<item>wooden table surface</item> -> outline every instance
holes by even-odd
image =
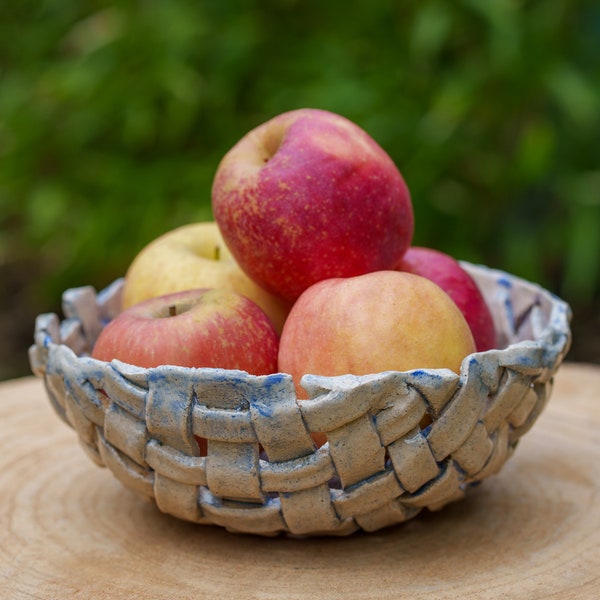
[[[471,496],[436,513],[424,513],[405,524],[370,534],[357,534],[344,538],[266,538],[231,534],[219,528],[189,524],[163,514],[122,486],[109,472],[94,465],[80,447],[74,432],[58,419],[48,404],[41,380],[30,377],[0,384],[0,598],[9,600],[86,598],[239,599],[325,598],[330,599],[534,599],[600,599],[600,367],[567,363],[560,369],[549,405],[499,475],[485,481]]]

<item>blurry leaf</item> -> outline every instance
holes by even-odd
[[[464,4],[470,7],[473,11],[481,16],[490,28],[489,43],[489,58],[502,68],[512,65],[519,58],[522,17],[518,14],[519,4],[516,0],[487,0],[483,2],[476,0],[463,0]]]
[[[32,239],[40,243],[53,236],[60,236],[62,231],[61,225],[63,216],[67,213],[68,199],[61,188],[55,184],[45,183],[41,183],[33,191],[27,209],[27,227]]]
[[[549,169],[556,152],[556,134],[553,128],[547,123],[534,121],[527,128],[520,139],[515,158],[516,163],[522,175],[525,180],[532,181],[541,176]]]
[[[571,206],[574,203],[583,206],[600,206],[600,170],[579,173],[575,176],[571,176],[562,186],[562,189]]]
[[[594,293],[600,285],[600,203],[595,205],[588,205],[578,206],[574,208],[569,230],[569,244],[566,250],[567,256],[566,271],[561,292],[567,296],[591,301]]]
[[[434,206],[439,209],[441,213],[453,215],[459,215],[463,214],[468,202],[468,192],[466,188],[461,182],[450,180],[442,180],[433,188],[431,201]]]
[[[470,109],[473,98],[473,88],[470,80],[465,77],[460,78],[440,81],[434,97],[434,103],[430,110],[425,114],[420,124],[420,129],[425,139],[433,144],[439,144],[445,142],[454,132],[460,126],[461,122]]]
[[[446,5],[440,2],[433,2],[421,4],[410,32],[411,42],[411,46],[414,53],[421,58],[426,59],[439,52],[446,41],[451,29],[451,16]]]
[[[597,127],[600,119],[600,96],[598,88],[594,89],[589,80],[574,65],[564,61],[559,61],[547,75],[547,84],[556,100],[573,122],[582,127],[594,125]]]
[[[512,223],[510,238],[503,238],[503,246],[504,259],[507,265],[505,268],[517,275],[533,281],[539,280],[539,275],[543,270],[541,264],[541,257],[537,249],[539,242],[537,236],[533,234],[528,222],[523,221]]]
[[[123,16],[116,6],[112,6],[98,11],[83,19],[75,23],[71,29],[63,39],[63,46],[65,50],[80,54],[88,54],[112,42],[122,34],[124,26]]]
[[[559,182],[560,191],[568,202],[569,212],[569,217],[567,222],[568,234],[564,250],[565,256],[565,273],[560,292],[581,302],[590,302],[600,288],[600,172],[597,170],[568,175]]]

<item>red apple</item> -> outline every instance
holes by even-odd
[[[347,277],[396,267],[412,240],[414,223],[411,199],[403,177],[387,153],[362,129],[342,116],[318,109],[300,109],[278,115],[245,135],[222,159],[215,175],[212,191],[213,214],[225,241],[242,270],[265,289],[292,302],[307,288],[318,281],[334,277]]]
[[[425,368],[446,368],[458,372],[464,357],[475,351],[475,345],[470,329],[458,307],[440,287],[424,277],[397,271],[379,271],[351,278],[338,278],[321,281],[307,289],[292,307],[281,336],[279,352],[279,370],[293,375],[300,397],[306,397],[306,393],[299,385],[303,375],[309,373],[329,376],[347,374],[361,375],[391,370],[398,371]]]
[[[152,241],[139,252],[127,270],[123,292],[123,307],[126,308],[150,298],[193,288],[223,288],[242,294],[260,306],[271,319],[279,334],[290,307],[288,303],[264,290],[249,278],[239,267],[228,250],[215,222],[210,221],[187,224],[167,232]]]
[[[471,329],[478,351],[484,351],[496,347],[496,334],[492,314],[482,294],[473,278],[463,269],[458,261],[449,255],[434,249],[423,247],[411,247],[406,252],[398,268],[403,271],[426,277],[438,285],[451,297],[463,314]]]
[[[255,303],[237,293],[222,289],[193,289],[153,298],[132,306],[119,314],[102,330],[93,349],[92,357],[109,362],[113,359],[146,368],[169,364],[187,367],[209,367],[242,370],[255,375],[264,375],[277,371],[277,357],[279,337],[268,317]]]

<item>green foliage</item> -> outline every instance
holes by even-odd
[[[210,218],[210,186],[220,158],[247,130],[280,112],[303,106],[319,107],[343,114],[365,128],[394,158],[410,186],[416,214],[415,243],[434,246],[461,258],[497,266],[537,281],[577,303],[591,303],[600,291],[600,72],[596,65],[600,49],[600,7],[591,0],[464,0],[376,1],[360,3],[283,0],[139,0],[134,3],[100,0],[27,0],[1,3],[0,16],[0,265],[37,262],[40,273],[25,285],[36,306],[53,306],[64,287],[89,283],[101,287],[122,274],[137,251],[158,234],[183,223]]]

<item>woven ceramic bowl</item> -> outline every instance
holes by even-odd
[[[523,434],[529,430],[549,399],[554,375],[570,346],[570,310],[567,304],[540,287],[500,271],[463,263],[479,284],[493,312],[501,349],[466,356],[459,375],[447,370],[420,370],[337,377],[306,376],[303,382],[311,400],[298,401],[290,375],[253,376],[241,371],[163,366],[146,370],[116,361],[106,363],[87,356],[104,324],[119,312],[122,279],[98,294],[90,287],[67,290],[63,296],[64,321],[52,313],[38,316],[34,343],[29,352],[32,370],[43,378],[51,404],[59,416],[76,431],[83,447],[96,464],[108,467],[125,486],[154,501],[161,511],[195,523],[219,525],[231,531],[270,535],[346,535],[359,530],[372,531],[406,521],[425,509],[435,510],[464,496],[473,485],[499,471]],[[327,432],[328,443],[315,450],[310,433]],[[207,456],[201,456],[197,437],[208,440]]]

